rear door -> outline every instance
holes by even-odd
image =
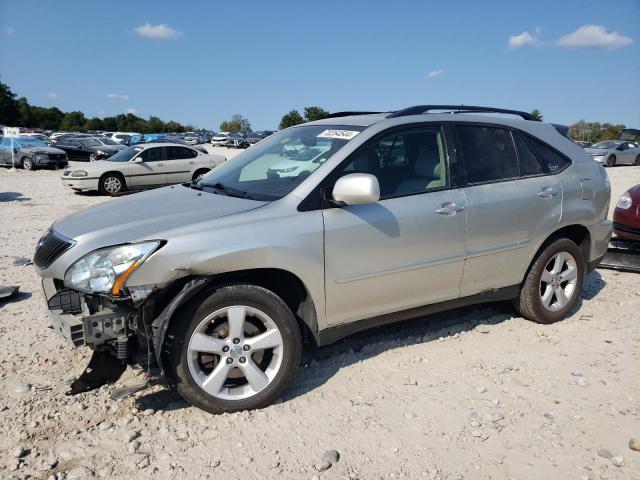
[[[167,183],[166,176],[166,166],[164,148],[160,146],[143,149],[136,157],[129,162],[127,182],[127,186],[146,186],[163,185]]]
[[[171,184],[189,182],[192,180],[193,172],[196,166],[195,158],[198,154],[198,152],[190,148],[176,145],[177,146],[166,146],[165,149],[167,158],[166,163],[166,173],[167,183]]]
[[[396,129],[383,133],[358,150],[336,171],[335,178],[351,173],[367,173],[375,175],[380,183],[381,199],[375,204],[324,208],[325,242],[326,317],[329,325],[336,325],[451,299],[458,298],[464,260],[466,203],[463,191],[452,186],[448,172],[448,158],[444,132],[440,124]],[[332,183],[326,189],[331,192]]]
[[[562,185],[555,176],[549,174],[522,133],[498,126],[470,123],[456,125],[457,149],[464,163],[466,177],[464,191],[468,202],[467,221],[467,255],[461,287],[461,296],[468,296],[496,288],[508,287],[519,284],[532,254],[532,249],[558,225],[561,216],[562,194]]]

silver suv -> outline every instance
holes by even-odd
[[[557,129],[522,112],[480,107],[438,105],[413,107],[395,112],[344,112],[278,132],[191,184],[177,185],[112,200],[55,222],[39,242],[33,260],[41,277],[53,327],[76,346],[87,345],[95,350],[88,369],[71,387],[74,394],[117,379],[128,363],[144,367],[152,382],[163,382],[194,405],[214,413],[263,407],[275,400],[292,381],[305,346],[328,344],[359,330],[465,305],[510,300],[523,317],[546,324],[566,318],[578,300],[584,275],[595,268],[607,249],[612,227],[607,217],[611,189],[604,169]]]

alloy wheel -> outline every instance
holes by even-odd
[[[33,170],[33,162],[31,158],[27,157],[25,157],[22,162],[23,168],[26,170]]]
[[[104,180],[104,187],[107,192],[111,194],[116,193],[118,193],[122,188],[122,184],[121,180],[117,177],[109,177]]]
[[[211,396],[224,400],[239,400],[251,397],[262,391],[274,380],[282,365],[284,345],[281,333],[274,321],[265,312],[253,307],[238,305],[222,308],[212,313],[200,322],[189,339],[187,354],[187,362],[190,374],[199,387]]]
[[[576,293],[576,288],[578,277],[578,270],[575,258],[569,253],[565,251],[561,251],[556,254],[549,260],[542,273],[540,281],[540,299],[544,307],[548,310],[554,312],[563,309],[566,305],[570,303]]]

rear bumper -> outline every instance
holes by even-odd
[[[608,247],[611,237],[613,228],[611,220],[606,219],[602,221],[592,225],[587,226],[590,235],[591,243],[589,257],[587,260],[588,266],[593,263],[597,264],[607,252]]]

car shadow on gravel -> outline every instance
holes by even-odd
[[[19,192],[0,192],[0,202],[27,201],[31,200],[31,198],[29,197],[25,197],[23,193]]]
[[[311,347],[304,350],[300,368],[293,383],[283,394],[282,401],[288,401],[305,394],[326,383],[342,368],[368,359],[393,349],[437,341],[441,338],[470,331],[482,326],[490,328],[518,315],[510,302],[496,302],[456,309],[387,325],[356,333],[327,347],[319,348]],[[177,393],[163,388],[139,396],[136,400],[136,406],[141,410],[149,409],[169,411],[190,406]],[[584,280],[580,298],[570,315],[578,314],[583,301],[593,299],[607,284],[596,270],[588,275]]]

